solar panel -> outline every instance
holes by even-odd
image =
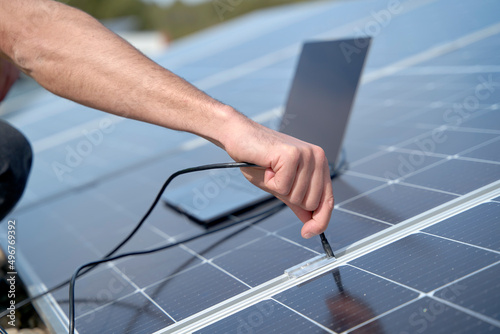
[[[269,219],[239,231],[235,227],[154,255],[125,259],[100,267],[78,280],[76,290],[76,327],[79,333],[243,332],[266,333],[292,328],[297,333],[363,332],[367,333],[428,331],[445,333],[500,331],[498,273],[500,252],[498,243],[499,169],[500,136],[497,85],[489,96],[465,109],[484,80],[498,81],[499,4],[488,0],[479,6],[473,1],[442,0],[425,2],[405,1],[376,36],[345,140],[348,170],[333,182],[336,207],[326,234],[335,250],[342,250],[341,257],[303,278],[289,278],[283,271],[323,253],[318,239],[304,240],[299,235],[301,224],[287,208]],[[19,271],[33,295],[67,279],[78,265],[103,256],[134,226],[168,175],[183,167],[228,160],[224,152],[192,137],[132,121],[120,119],[93,152],[60,181],[53,171],[53,161],[64,163],[69,150],[86,138],[81,131],[95,129],[95,121],[107,116],[43,94],[35,103],[5,116],[27,134],[38,151],[26,195],[12,216],[19,222]],[[261,12],[227,23],[230,29],[214,29],[178,44],[158,59],[162,65],[188,78],[219,99],[268,124],[278,124],[279,113],[272,111],[284,104],[300,46],[304,40],[343,38],[378,23],[373,14],[388,9],[385,1],[331,2],[301,4]],[[161,204],[124,251],[146,249],[200,233],[203,229]],[[67,331],[68,289],[64,288],[37,303],[37,307],[49,326],[57,333]],[[407,223],[427,214],[426,220],[410,227]],[[201,177],[189,174],[184,181]]]

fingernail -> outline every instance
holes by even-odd
[[[305,239],[309,239],[313,237],[314,236],[316,235],[312,233],[306,233],[304,236]]]

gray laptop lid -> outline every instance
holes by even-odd
[[[337,162],[342,148],[342,143],[348,122],[350,113],[370,42],[370,38],[361,38],[333,41],[308,42],[304,44],[295,75],[289,94],[284,116],[281,123],[280,132],[293,136],[307,142],[313,143],[323,148],[330,164],[334,166]]]
[[[320,146],[325,150],[331,167],[335,165],[342,148],[342,142],[369,45],[370,39],[345,40],[305,43],[297,66],[279,131]],[[168,206],[197,222],[207,226],[223,221],[229,215],[237,214],[268,200],[273,196],[253,186],[239,173],[230,177],[230,181],[222,187],[216,196],[205,196],[203,190],[214,179],[219,177],[227,179],[227,171],[210,171],[206,179],[189,182],[178,188],[168,191],[163,195]]]

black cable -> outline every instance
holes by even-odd
[[[0,334],[8,334],[6,330],[0,325]]]

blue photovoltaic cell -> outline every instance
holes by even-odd
[[[274,236],[270,235],[217,258],[213,262],[250,286],[256,286],[278,276],[283,274],[285,270],[295,265],[313,257],[318,254],[299,246],[298,246]],[[316,237],[316,241],[320,244],[320,238]]]
[[[500,164],[486,163],[471,161],[452,159],[415,175],[408,177],[405,182],[458,194],[464,194],[496,181],[499,179],[500,171]]]
[[[145,334],[149,334],[168,326],[173,323],[172,319],[145,297],[142,293],[139,292],[124,298],[114,301],[113,303],[93,312],[76,319],[76,330],[82,334],[108,333]]]
[[[481,115],[477,117],[473,117],[464,119],[464,123],[463,126],[469,128],[489,129],[494,130],[498,130],[499,128],[498,124],[500,124],[500,110],[493,110]],[[498,99],[496,102],[498,103]],[[499,79],[494,79],[497,80]]]
[[[356,176],[346,174],[342,174],[333,179],[333,189],[335,204],[338,205],[347,200],[360,195],[372,189],[380,186],[384,184],[383,182],[364,178]]]
[[[206,259],[211,259],[227,252],[233,251],[236,248],[254,241],[265,236],[266,233],[252,226],[242,229],[241,225],[236,227],[227,229],[216,233],[210,237],[201,238],[185,244],[188,247]]]
[[[494,326],[490,324],[431,298],[424,297],[369,323],[349,333],[358,334],[374,334],[397,333],[433,333],[444,334],[455,333],[459,334],[474,333],[500,333],[500,328]]]
[[[402,178],[417,171],[435,163],[443,159],[425,155],[423,152],[416,151],[415,153],[390,152],[388,153],[363,162],[358,165],[352,167],[350,170],[391,180]]]
[[[173,275],[183,272],[192,267],[200,264],[201,260],[194,255],[179,247],[175,247],[159,252],[140,256],[136,256],[120,260],[116,263],[116,267],[121,271],[127,274],[134,282],[138,286],[142,288],[151,284],[153,284]]]
[[[181,320],[238,294],[248,289],[248,287],[220,270],[209,264],[205,263],[153,285],[148,288],[144,291],[150,298],[156,302],[176,321]]]
[[[279,333],[286,333],[291,331],[298,334],[321,333],[329,333],[302,316],[273,300],[266,300],[228,317],[195,333],[200,334],[223,333],[233,333],[237,334],[248,333],[258,334]]]
[[[393,224],[396,224],[448,201],[452,200],[455,196],[451,195],[424,189],[416,188],[398,184],[392,184],[381,189],[370,193],[352,201],[341,205],[342,208]]]
[[[441,132],[434,132],[428,136],[418,139],[413,143],[403,147],[403,148],[426,153],[437,153],[449,155],[458,154],[463,151],[499,136],[494,134],[451,131],[443,131]]]
[[[470,244],[475,245],[500,252],[500,203],[488,203],[482,204],[431,226],[423,230],[425,232]]]
[[[85,314],[92,311],[97,308],[115,301],[136,291],[136,287],[132,286],[121,274],[112,269],[104,267],[99,269],[99,267],[79,278],[75,286],[75,310],[77,315]],[[69,287],[66,286],[57,290],[53,295],[65,313],[69,315]]]
[[[496,264],[477,273],[439,290],[435,292],[435,296],[489,317],[500,322],[500,308],[498,302],[498,297],[500,293],[500,264]]]
[[[491,252],[478,248],[436,237],[419,233],[411,235],[361,257],[350,262],[353,265],[421,291],[428,292],[495,262],[500,260],[500,254]]]
[[[498,149],[499,145],[498,140],[497,140],[488,144],[475,149],[465,154],[463,154],[463,156],[468,157],[493,161],[500,162],[500,150]]]
[[[413,299],[419,297],[417,293],[389,281],[366,272],[349,266],[342,266],[305,283],[291,288],[274,296],[274,298],[298,312],[338,333],[345,331]]]

